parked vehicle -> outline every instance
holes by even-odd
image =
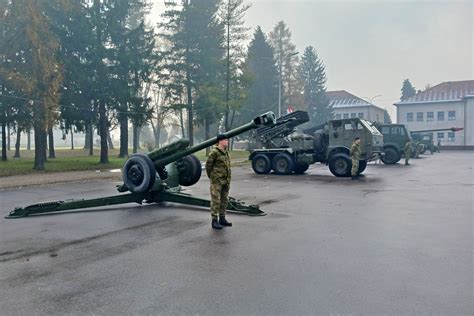
[[[297,126],[309,121],[308,113],[304,111],[296,111],[277,119],[277,124],[273,127],[262,127],[254,130],[254,141],[251,146],[249,160],[251,160],[254,172],[258,174],[267,174],[272,170],[277,174],[283,175],[293,173],[300,174],[305,172],[311,164],[318,162],[328,165],[332,174],[338,177],[345,177],[350,176],[352,164],[350,156],[350,148],[355,137],[361,137],[361,159],[359,163],[359,174],[364,171],[368,162],[377,158],[383,149],[383,136],[370,122],[357,118],[331,120],[323,124],[306,129],[302,133],[297,131]]]

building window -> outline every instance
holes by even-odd
[[[434,112],[427,112],[427,121],[433,121],[434,119]]]
[[[365,113],[362,112],[358,113],[358,118],[359,118],[363,119],[364,115],[364,114]]]
[[[413,113],[407,113],[407,122],[412,122],[413,120]]]
[[[440,121],[444,121],[444,111],[438,111],[437,114],[437,120]]]
[[[444,141],[444,132],[438,132],[437,135],[437,139],[443,141]]]
[[[449,121],[453,121],[456,120],[456,111],[448,111],[448,119]]]
[[[341,114],[339,113],[340,114],[336,114],[335,117],[337,119],[341,119]]]
[[[448,142],[455,142],[455,132],[448,132]]]
[[[424,113],[422,112],[417,112],[417,120],[418,122],[422,121],[420,122],[424,121]]]
[[[351,113],[351,118],[356,118],[356,113]]]
[[[348,113],[344,113],[343,116],[344,120],[345,119],[349,118],[349,114]]]

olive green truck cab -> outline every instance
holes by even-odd
[[[383,134],[383,154],[381,157],[382,162],[386,164],[396,164],[404,155],[404,146],[410,140],[412,144],[411,156],[415,157],[417,146],[419,153],[423,154],[426,150],[431,148],[427,146],[433,143],[429,138],[427,139],[428,143],[424,145],[425,134],[424,133],[440,131],[459,131],[463,129],[454,127],[450,128],[437,129],[414,131],[410,132],[404,124],[388,124],[374,123],[373,125]],[[434,148],[432,148],[433,152]]]
[[[249,160],[251,160],[254,172],[258,174],[267,174],[272,170],[277,174],[289,174],[293,173],[300,174],[305,172],[311,164],[318,162],[328,165],[332,174],[338,177],[345,177],[350,176],[352,164],[350,156],[350,149],[355,137],[361,138],[361,159],[359,163],[359,173],[364,171],[368,162],[377,158],[383,151],[383,136],[370,122],[357,118],[330,120],[323,124],[311,128],[305,129],[303,134],[296,132],[296,126],[309,121],[308,113],[304,111],[296,111],[277,119],[277,125],[271,128],[259,128],[254,131],[255,145],[250,150]]]

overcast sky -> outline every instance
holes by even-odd
[[[300,0],[248,0],[252,7],[247,11],[246,18],[247,26],[251,27],[250,36],[259,24],[267,35],[279,20],[283,20],[291,30],[293,41],[301,55],[307,46],[315,47],[326,68],[328,90],[344,90],[368,100],[372,99],[374,104],[387,109],[395,120],[395,108],[392,104],[398,101],[403,80],[408,78],[417,89],[423,89],[428,83],[432,86],[442,82],[474,79],[474,50],[473,27],[474,9],[473,0],[404,1],[400,0],[385,1],[349,0],[342,1]],[[164,9],[163,0],[153,0],[155,4],[152,14],[152,19],[157,21]]]

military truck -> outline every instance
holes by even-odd
[[[381,157],[382,162],[386,164],[394,164],[398,162],[404,154],[404,147],[407,141],[412,141],[412,157],[415,157],[416,147],[421,144],[419,152],[422,153],[426,150],[425,146],[420,141],[420,135],[424,133],[440,131],[458,131],[463,129],[461,128],[449,128],[441,129],[423,130],[410,132],[404,124],[382,124],[376,122],[372,124],[383,134],[383,154]]]
[[[251,160],[254,172],[258,174],[267,174],[273,170],[275,174],[284,175],[293,173],[302,174],[308,169],[309,165],[318,162],[328,165],[332,174],[338,177],[350,177],[352,164],[350,156],[350,148],[355,137],[361,137],[361,159],[359,163],[359,174],[364,171],[368,162],[377,158],[383,149],[383,135],[367,121],[357,118],[331,120],[323,124],[306,129],[302,133],[297,131],[297,126],[309,121],[308,113],[304,111],[296,111],[277,119],[277,124],[273,127],[262,127],[254,130],[252,146],[249,148],[250,152],[249,160]]]

